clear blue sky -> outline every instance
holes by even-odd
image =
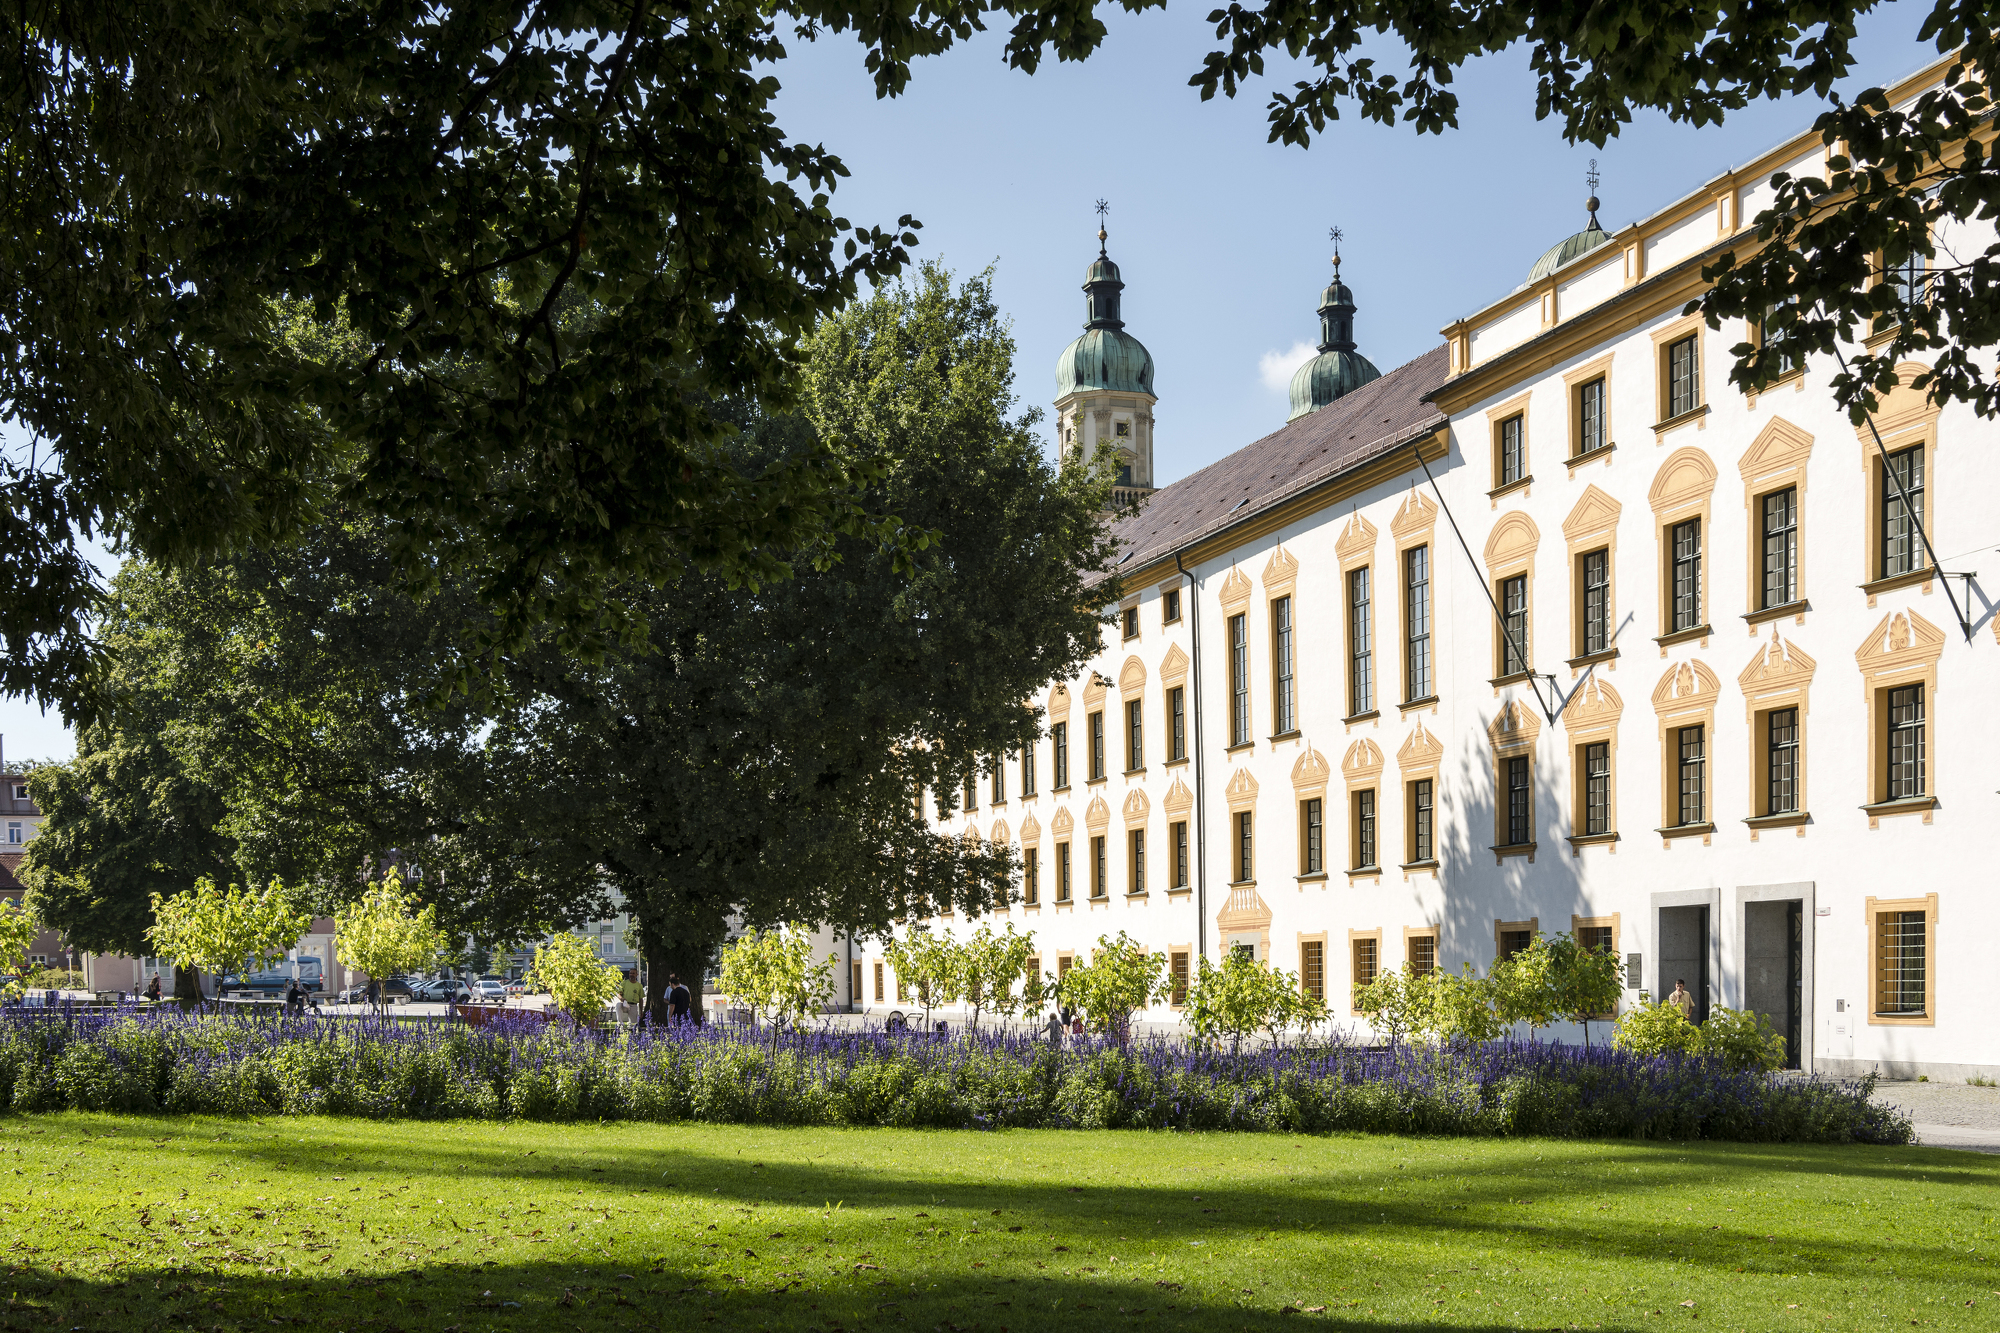
[[[1155,465],[1163,485],[1282,425],[1286,408],[1281,376],[1263,365],[1318,335],[1314,305],[1329,273],[1327,227],[1343,227],[1343,273],[1356,293],[1359,347],[1385,372],[1435,345],[1443,325],[1516,287],[1541,251],[1583,225],[1586,162],[1599,158],[1603,223],[1611,229],[1648,214],[1813,122],[1814,102],[1762,104],[1700,131],[1645,115],[1603,150],[1565,145],[1557,126],[1533,119],[1534,83],[1521,52],[1482,61],[1460,78],[1461,128],[1441,137],[1343,119],[1305,150],[1266,143],[1265,104],[1270,91],[1299,77],[1280,61],[1235,99],[1203,103],[1186,82],[1212,43],[1207,0],[1165,13],[1113,16],[1104,50],[1084,64],[1047,65],[1033,77],[1005,68],[998,32],[915,66],[909,91],[890,102],[875,99],[859,45],[843,35],[789,43],[778,122],[793,137],[838,152],[853,174],[835,193],[836,210],[858,223],[889,223],[906,211],[924,221],[919,257],[937,257],[962,274],[996,263],[996,294],[1018,337],[1018,390],[1024,404],[1048,404],[1057,354],[1082,325],[1081,275],[1096,249],[1094,200],[1110,200],[1110,252],[1124,273],[1126,327],[1154,353],[1159,389]],[[1859,87],[1900,77],[1933,57],[1914,37],[1928,6],[1901,0],[1866,20]],[[58,718],[16,699],[0,703],[6,753],[15,757],[66,757],[74,744]]]

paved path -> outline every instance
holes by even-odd
[[[1912,1115],[1920,1144],[2000,1154],[2000,1088],[1928,1082],[1885,1081],[1878,1084],[1873,1097],[1877,1103],[1894,1106]]]

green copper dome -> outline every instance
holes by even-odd
[[[1588,228],[1572,235],[1547,251],[1537,260],[1529,275],[1528,280],[1531,284],[1577,258],[1609,242],[1612,238],[1599,226],[1593,211]]]
[[[1300,367],[1291,379],[1289,423],[1311,413],[1381,376],[1377,367],[1357,352],[1353,334],[1353,316],[1356,308],[1351,290],[1340,280],[1336,256],[1333,282],[1323,291],[1318,311],[1323,329],[1317,356]]]
[[[1155,395],[1153,358],[1140,341],[1123,331],[1121,312],[1122,279],[1118,267],[1101,249],[1099,257],[1090,264],[1083,287],[1087,300],[1087,320],[1084,333],[1062,351],[1057,368],[1057,398],[1085,389]]]

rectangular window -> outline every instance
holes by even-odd
[[[1089,734],[1089,776],[1092,781],[1103,779],[1106,775],[1105,728],[1103,712],[1099,710],[1089,714],[1088,720]]]
[[[1405,700],[1412,701],[1430,697],[1433,693],[1431,674],[1430,589],[1427,546],[1417,546],[1404,553],[1405,596],[1404,619],[1406,642],[1405,665]]]
[[[1666,351],[1667,420],[1692,411],[1699,405],[1698,386],[1698,350],[1697,335],[1692,334],[1669,345]]]
[[[1504,486],[1522,480],[1525,475],[1525,415],[1517,414],[1499,423],[1498,431],[1498,471],[1495,486]]]
[[[1302,994],[1309,999],[1323,1001],[1325,992],[1325,946],[1323,941],[1303,941],[1300,946],[1300,985]]]
[[[1056,902],[1061,903],[1072,902],[1072,854],[1070,842],[1065,841],[1057,844],[1057,871]]]
[[[1173,687],[1168,693],[1170,760],[1175,761],[1183,760],[1187,757],[1186,738],[1185,687]]]
[[[885,1000],[885,968],[882,962],[878,961],[873,964],[873,998],[877,1003]]]
[[[1361,988],[1372,983],[1379,976],[1379,941],[1371,936],[1351,940],[1352,964],[1352,980],[1355,992],[1354,1007],[1359,1010],[1359,993]]]
[[[1505,929],[1498,932],[1498,941],[1499,959],[1503,961],[1530,948],[1532,944],[1534,931],[1528,929]]]
[[[1231,746],[1243,745],[1250,742],[1247,630],[1247,616],[1239,614],[1229,620],[1231,656],[1230,671],[1232,698],[1231,725]]]
[[[1030,955],[1026,960],[1023,993],[1031,1005],[1038,1005],[1043,995],[1044,984],[1040,966],[1040,958],[1036,955]]]
[[[1096,898],[1107,897],[1108,887],[1106,872],[1107,868],[1106,835],[1095,835],[1090,840],[1092,860],[1091,871],[1091,897]]]
[[[850,965],[849,976],[849,985],[850,1003],[860,1003],[863,995],[863,964],[857,960]]]
[[[1253,840],[1253,817],[1250,811],[1242,811],[1237,814],[1237,882],[1248,882],[1254,878]]]
[[[1762,559],[1761,608],[1768,608],[1786,605],[1798,600],[1797,583],[1798,540],[1796,488],[1787,488],[1762,497],[1760,502],[1762,521]]]
[[[1416,862],[1428,862],[1435,859],[1434,825],[1434,795],[1432,779],[1420,779],[1410,783],[1411,837],[1411,861]]]
[[[1927,257],[1913,246],[1909,254],[1897,264],[1884,266],[1884,282],[1894,294],[1898,304],[1906,309],[1925,302],[1928,296]],[[1877,330],[1891,327],[1898,321],[1893,317],[1878,317],[1875,323]],[[1907,322],[1908,316],[1903,316],[1901,322]]]
[[[1129,772],[1144,769],[1142,701],[1135,699],[1127,702],[1126,708],[1127,716],[1128,761],[1127,768]]]
[[[1926,938],[1926,914],[1922,911],[1890,911],[1877,913],[1876,926],[1877,979],[1875,1011],[1878,1015],[1906,1017],[1927,1015]]]
[[[1060,791],[1069,788],[1069,755],[1067,743],[1067,722],[1053,724],[1050,730],[1052,749],[1052,777],[1054,790]]]
[[[1188,822],[1179,820],[1171,825],[1173,866],[1172,888],[1184,888],[1189,886],[1189,843]]]
[[[1348,573],[1348,606],[1350,661],[1350,717],[1374,712],[1372,669],[1372,653],[1370,569],[1365,566]]]
[[[1353,803],[1354,825],[1354,866],[1358,869],[1376,867],[1376,794],[1373,788],[1354,792]]]
[[[1919,683],[1888,690],[1887,695],[1887,753],[1886,800],[1917,799],[1926,794],[1924,687]]]
[[[1923,568],[1926,563],[1917,530],[1924,518],[1925,504],[1924,447],[1919,445],[1888,455],[1888,472],[1883,481],[1880,541],[1880,577],[1886,578]]]
[[[1595,742],[1585,745],[1583,753],[1584,796],[1584,834],[1589,835],[1605,834],[1611,832],[1610,763],[1608,742]]]
[[[963,780],[962,787],[963,808],[969,813],[977,809],[976,794],[976,777],[969,773]]]
[[[1502,580],[1500,598],[1502,614],[1501,677],[1513,676],[1529,671],[1527,603],[1527,582],[1525,574]]]
[[[1781,376],[1790,374],[1799,368],[1798,358],[1787,345],[1788,334],[1778,327],[1778,313],[1783,305],[1792,305],[1791,301],[1770,308],[1760,323],[1759,334],[1761,345],[1768,350],[1775,350],[1777,354],[1777,373]]]
[[[1129,831],[1129,849],[1130,859],[1129,892],[1134,895],[1144,894],[1147,890],[1146,878],[1145,833],[1143,829],[1134,829]]]
[[[24,841],[24,830],[22,824],[10,822],[7,827],[7,842],[11,845],[21,845]]]
[[[1180,618],[1180,591],[1176,589],[1171,589],[1164,592],[1162,596],[1162,617],[1163,623],[1170,623],[1177,622]]]
[[[1039,847],[1032,847],[1023,849],[1023,899],[1026,906],[1039,906]]]
[[[1677,761],[1678,783],[1678,824],[1683,825],[1697,825],[1705,822],[1706,775],[1705,770],[1705,727],[1697,725],[1679,728],[1677,733],[1678,755]]]
[[[1580,558],[1581,628],[1581,655],[1588,656],[1608,652],[1611,642],[1610,622],[1611,618],[1609,566],[1609,550],[1587,552]]]
[[[1772,710],[1766,716],[1767,740],[1767,816],[1799,812],[1800,747],[1799,726],[1799,709]]]
[[[1271,605],[1273,637],[1274,735],[1286,735],[1297,730],[1296,721],[1293,643],[1292,598],[1287,596],[1274,600]]]
[[[1675,524],[1670,531],[1671,555],[1671,613],[1670,630],[1676,632],[1702,625],[1700,598],[1700,572],[1701,550],[1700,521],[1697,517]]]
[[[1036,795],[1035,745],[1031,742],[1022,750],[1020,758],[1020,776],[1022,793],[1024,797]]]
[[[1436,969],[1437,961],[1437,936],[1430,934],[1410,935],[1407,940],[1407,961],[1410,971],[1416,975],[1424,975]]]
[[[1004,803],[1007,799],[1006,790],[1005,763],[1001,757],[995,756],[992,762],[991,775],[990,800],[992,804]]]
[[[1302,803],[1302,839],[1301,874],[1316,874],[1324,871],[1324,856],[1323,801],[1319,798],[1311,798]]]
[[[1606,381],[1600,377],[1578,387],[1577,394],[1578,431],[1575,450],[1579,455],[1603,448],[1607,444]]]
[[[1171,1003],[1176,1006],[1185,1005],[1190,979],[1190,954],[1186,951],[1172,951],[1170,955],[1170,971],[1172,987],[1171,996]]]
[[[1615,952],[1615,941],[1612,926],[1594,925],[1578,926],[1575,932],[1576,942],[1585,950],[1594,952],[1611,953]]]
[[[1128,640],[1137,637],[1139,633],[1139,612],[1137,606],[1124,608],[1122,615],[1123,627],[1123,637]]]
[[[1531,823],[1529,759],[1525,756],[1506,758],[1504,765],[1506,779],[1507,845],[1524,845],[1531,841]]]

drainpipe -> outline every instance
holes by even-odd
[[[1199,586],[1194,576],[1183,567],[1181,552],[1175,551],[1176,570],[1187,580],[1190,605],[1193,686],[1196,862],[1197,944],[1199,958],[1206,959],[1206,888],[1204,747],[1202,740],[1201,642],[1199,628]]]

